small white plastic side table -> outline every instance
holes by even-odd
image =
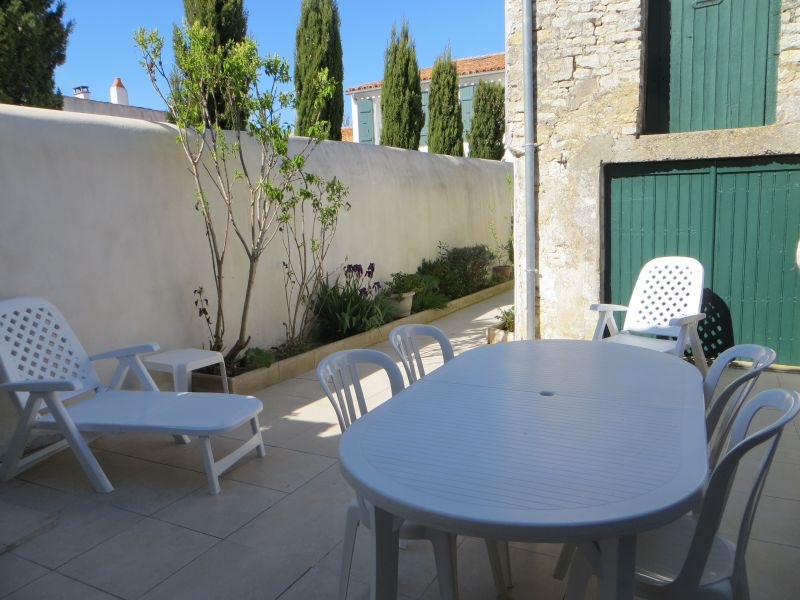
[[[154,354],[143,358],[144,365],[149,369],[156,371],[172,373],[175,392],[188,392],[190,387],[190,379],[192,371],[219,363],[222,380],[223,393],[228,393],[227,375],[223,356],[218,352],[199,349],[180,349]]]

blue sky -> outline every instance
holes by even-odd
[[[345,88],[382,78],[384,52],[392,24],[407,17],[416,43],[419,67],[429,66],[449,42],[454,58],[502,51],[504,44],[504,9],[501,0],[421,0],[391,1],[339,0],[343,51]],[[128,91],[131,105],[162,109],[162,103],[153,90],[139,62],[140,56],[132,41],[133,32],[137,27],[156,28],[170,39],[172,23],[179,22],[183,15],[182,0],[65,0],[67,18],[76,21],[68,44],[66,63],[55,70],[56,85],[68,96],[76,85],[89,85],[94,99],[107,101],[109,87],[115,77],[120,77]],[[299,18],[300,0],[244,0],[249,13],[248,30],[258,42],[262,53],[276,53],[293,61],[295,28]]]

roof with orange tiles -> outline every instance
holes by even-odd
[[[458,76],[475,74],[498,71],[503,71],[505,67],[504,52],[456,59],[454,59]],[[384,81],[380,80],[351,87],[346,89],[344,93],[350,93],[381,88]],[[430,80],[432,72],[432,67],[427,67],[420,70],[420,77],[422,81],[426,81]]]

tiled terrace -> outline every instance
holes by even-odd
[[[117,490],[107,495],[93,493],[72,455],[66,451],[6,484],[0,484],[0,597],[14,600],[48,598],[95,600],[114,598],[247,598],[295,600],[336,598],[344,510],[352,494],[339,472],[336,455],[339,433],[333,413],[311,371],[264,390],[257,395],[263,400],[262,427],[269,454],[263,459],[249,457],[223,478],[221,496],[209,497],[198,448],[173,445],[170,438],[132,435],[99,438],[92,446]],[[764,493],[747,555],[753,600],[795,598],[800,580],[800,424],[794,422],[786,431]],[[513,544],[511,553],[516,582],[510,598],[560,599],[563,585],[549,578],[560,546],[539,544]],[[484,329],[498,308],[513,301],[509,292],[450,315],[436,323],[452,338],[457,354],[484,342]],[[412,542],[400,555],[400,598],[429,600],[437,598],[433,555],[427,542]],[[465,600],[494,598],[494,591],[482,541],[459,537],[459,570],[461,597]],[[368,598],[367,539],[362,530],[356,550],[350,597]],[[769,372],[760,379],[759,388],[798,386],[799,377]],[[368,377],[369,401],[379,403],[388,396],[388,384],[382,377]],[[741,507],[741,492],[734,491],[730,508]],[[217,443],[224,451],[235,441],[221,437]],[[389,352],[387,343],[377,347]]]

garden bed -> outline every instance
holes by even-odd
[[[347,349],[364,348],[380,343],[388,339],[388,334],[396,326],[409,323],[429,323],[451,313],[509,290],[513,289],[514,281],[508,281],[450,301],[445,308],[422,311],[393,321],[378,328],[321,346],[307,352],[276,362],[269,367],[257,369],[228,378],[229,392],[240,394],[248,394],[314,369],[320,360],[334,352]],[[222,388],[220,376],[193,372],[192,381],[192,391],[205,391],[220,392]]]

